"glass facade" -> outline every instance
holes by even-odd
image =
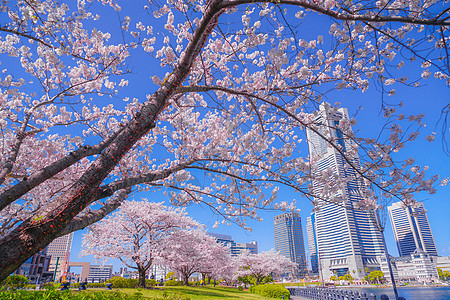
[[[288,258],[297,265],[297,269],[293,271],[295,277],[303,276],[307,272],[307,268],[305,250],[302,227],[301,223],[301,219],[298,213],[285,213],[274,217],[274,227],[275,250],[284,256]]]
[[[425,251],[430,255],[434,256],[438,256],[437,249],[423,203],[417,202],[412,208],[411,206],[407,207],[401,202],[397,202],[389,206],[388,210],[391,221],[398,250],[400,256],[405,256],[410,255],[417,249]]]

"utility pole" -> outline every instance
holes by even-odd
[[[387,248],[384,235],[384,226],[381,219],[380,218],[379,209],[377,209],[373,212],[374,216],[374,220],[376,227],[379,231],[380,232],[383,243],[383,249],[385,254],[391,281],[394,292],[395,299],[398,299],[398,293],[394,277],[390,260],[390,257]],[[384,206],[383,209],[385,209]]]

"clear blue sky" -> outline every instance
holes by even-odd
[[[404,112],[406,116],[410,113],[425,113],[424,121],[426,125],[418,139],[406,147],[403,155],[415,157],[417,165],[429,166],[429,174],[437,174],[441,177],[450,177],[450,159],[442,150],[441,134],[442,124],[438,124],[436,129],[436,123],[440,115],[441,108],[448,104],[450,92],[443,81],[429,80],[427,85],[419,88],[407,88],[399,90],[396,96],[389,97],[388,101],[405,101]],[[263,222],[250,221],[253,232],[246,231],[235,225],[221,225],[216,229],[211,228],[218,218],[207,208],[192,204],[186,208],[190,216],[206,225],[209,231],[219,233],[232,235],[236,242],[249,242],[256,239],[260,251],[266,251],[274,248],[273,228],[272,221],[274,216],[280,213],[276,211],[262,211]],[[361,105],[362,107],[357,116],[357,125],[352,128],[359,131],[363,136],[377,133],[382,119],[378,114],[381,101],[378,93],[371,88],[364,95],[358,92],[344,91],[335,92],[327,101],[331,102],[340,101],[344,107],[348,107],[350,115],[354,114]],[[416,199],[424,202],[437,246],[439,254],[443,256],[450,255],[450,238],[449,234],[450,222],[450,197],[448,187],[439,187],[436,194],[431,195],[424,193],[417,195]],[[297,208],[301,209],[302,224],[304,233],[305,244],[307,247],[306,230],[306,217],[310,214],[312,207],[308,200],[288,189],[281,189],[277,197],[281,200],[297,199]],[[71,261],[93,261],[91,257],[78,257],[81,245],[82,232],[75,233],[72,250]],[[390,255],[398,256],[398,252],[394,240],[391,226],[388,220],[385,234]],[[147,198],[152,201],[169,201],[159,192],[147,192],[135,194],[134,198]],[[425,140],[425,136],[434,131],[438,134],[435,142],[430,143]],[[120,263],[114,261],[116,271]],[[449,131],[449,127],[444,129]]]
[[[416,159],[416,163],[422,166],[429,166],[429,174],[437,174],[443,177],[450,177],[450,159],[442,150],[442,138],[441,133],[442,123],[437,124],[442,108],[450,103],[450,91],[443,81],[430,79],[421,82],[424,86],[417,88],[400,87],[396,86],[397,94],[385,99],[390,103],[398,103],[403,100],[405,107],[400,111],[406,115],[424,113],[426,126],[417,140],[407,146],[402,155],[406,157],[411,156]],[[357,117],[357,124],[353,127],[354,131],[359,131],[359,135],[365,137],[376,137],[384,121],[380,113],[381,97],[372,84],[366,93],[350,91],[334,91],[328,94],[325,100],[331,103],[340,102],[342,107],[347,107],[351,116],[361,107]],[[190,205],[187,209],[190,216],[206,225],[209,231],[219,233],[232,235],[236,242],[248,242],[256,239],[260,251],[266,251],[274,248],[273,229],[272,221],[274,216],[281,212],[267,211],[261,212],[264,222],[253,221],[249,223],[253,229],[251,233],[235,225],[227,226],[222,224],[216,229],[211,228],[217,219],[209,209],[194,205]],[[435,195],[421,194],[417,195],[416,199],[424,202],[440,256],[450,255],[450,238],[448,233],[450,226],[450,197],[448,187],[441,187]],[[131,65],[135,74],[146,74],[130,78],[130,86],[133,90],[131,97],[138,97],[143,100],[147,92],[156,86],[149,87],[149,66],[147,61],[156,62],[146,57],[139,57]],[[281,189],[278,195],[280,200],[297,199],[297,208],[301,209],[302,222],[306,246],[306,218],[310,213],[313,206],[304,198],[290,190]],[[307,25],[303,38],[307,39],[314,38],[319,34],[326,36],[330,22],[322,16],[316,16],[304,21]],[[72,250],[71,261],[92,261],[92,257],[78,257],[81,246],[81,238],[83,231],[75,233]],[[398,255],[389,221],[385,233],[389,252],[394,256]],[[135,198],[147,198],[152,201],[169,201],[160,193],[147,192],[135,194]],[[402,75],[404,71],[408,75],[417,76],[420,62],[408,68],[402,69],[396,76]],[[434,131],[438,134],[435,142],[429,144],[424,137]],[[137,16],[130,6],[122,10],[121,16],[130,15],[137,18]],[[115,25],[108,22],[103,23],[104,27],[118,26],[115,22],[118,18],[112,15],[110,19]],[[160,71],[159,75],[161,79],[165,71]],[[450,138],[449,128],[444,128]],[[307,155],[305,144],[303,155]],[[115,272],[119,264],[115,263]]]

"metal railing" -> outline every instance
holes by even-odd
[[[364,292],[353,291],[346,289],[322,288],[315,287],[313,288],[309,287],[307,288],[287,288],[292,296],[300,296],[308,299],[315,300],[377,300],[377,298],[373,293],[368,295]],[[378,299],[385,300],[389,300],[389,297],[386,295],[381,295]]]

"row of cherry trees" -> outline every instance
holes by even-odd
[[[345,182],[329,179],[329,173],[311,170],[314,164],[302,149],[306,127],[320,134],[328,146],[341,152],[347,168],[356,169],[355,176],[381,192],[384,197],[413,203],[415,193],[423,191],[435,192],[438,176],[427,177],[424,170],[408,156],[396,156],[408,142],[415,140],[423,123],[421,113],[405,116],[382,100],[380,106],[387,123],[377,136],[359,136],[350,129],[355,120],[347,120],[335,125],[342,138],[354,141],[355,148],[344,154],[336,137],[316,121],[313,113],[329,90],[338,89],[365,91],[370,87],[378,88],[384,97],[395,93],[395,86],[416,84],[416,79],[436,78],[445,82],[449,80],[449,9],[446,1],[424,0],[278,0],[175,0],[137,1],[121,8],[121,0],[84,1],[44,0],[31,1],[0,1],[0,205],[0,281],[16,270],[24,261],[58,237],[93,224],[117,208],[132,192],[164,190],[174,204],[203,203],[226,220],[247,227],[246,218],[260,219],[257,210],[267,208],[295,209],[294,201],[276,201],[279,186],[289,187],[311,200],[324,197],[319,190],[316,195],[307,187],[310,181],[328,182],[326,193],[337,192]],[[417,64],[419,72],[410,78],[403,71],[409,63]],[[361,207],[373,208],[374,204],[369,193]],[[361,165],[352,163],[358,150],[361,154]],[[321,32],[311,38],[311,28]],[[329,106],[330,115],[337,108]],[[206,180],[197,180],[200,173]]]
[[[83,255],[93,255],[97,260],[101,259],[105,262],[110,259],[118,259],[129,268],[136,269],[139,275],[139,286],[145,287],[145,279],[148,274],[148,270],[153,264],[162,265],[176,272],[183,280],[184,284],[188,286],[188,280],[193,273],[200,273],[205,277],[225,280],[230,283],[236,282],[239,277],[253,276],[258,284],[265,277],[272,273],[280,274],[291,271],[293,265],[288,259],[272,251],[253,254],[246,252],[237,258],[231,258],[228,248],[216,242],[215,238],[206,234],[201,225],[187,216],[184,209],[167,207],[160,203],[145,201],[124,201],[119,210],[111,216],[89,227],[89,231],[83,237]]]

